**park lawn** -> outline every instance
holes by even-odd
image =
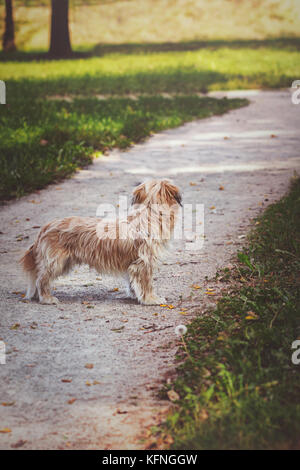
[[[216,276],[228,289],[218,303],[216,309],[203,314],[190,323],[184,340],[187,349],[181,348],[179,358],[183,362],[178,369],[178,379],[172,384],[167,385],[165,390],[175,390],[179,396],[174,409],[160,429],[152,429],[160,442],[172,443],[172,449],[299,449],[300,429],[300,366],[292,363],[292,344],[300,335],[300,284],[299,280],[300,264],[300,178],[293,183],[290,193],[280,201],[270,206],[256,222],[247,246],[237,256],[235,269],[225,269]]]
[[[156,132],[196,119],[226,112],[246,104],[246,100],[219,100],[195,95],[211,90],[245,88],[274,88],[287,87],[300,76],[300,64],[299,39],[255,41],[213,41],[205,44],[196,42],[167,45],[132,45],[104,47],[78,54],[68,60],[47,60],[45,55],[20,52],[10,55],[0,54],[0,79],[6,81],[7,93],[7,107],[1,106],[0,123],[1,159],[0,199],[10,199],[40,188],[53,181],[69,175],[79,167],[91,162],[94,155],[115,147],[125,148]],[[48,98],[72,97],[71,102]],[[106,95],[107,100],[98,100],[96,94]],[[174,97],[170,99],[159,95],[168,92]],[[138,100],[130,99],[130,94],[136,94]]]
[[[300,77],[300,39],[290,39],[258,41],[227,41],[195,42],[167,44],[108,46],[99,47],[74,56],[76,60],[47,61],[45,54],[19,52],[15,54],[0,53],[0,78],[8,83],[8,99],[17,93],[29,93],[34,97],[67,94],[87,95],[96,94],[117,94],[140,93],[153,94],[165,92],[187,94],[217,90],[290,87],[293,81]],[[34,61],[35,57],[43,60]]]
[[[145,97],[134,100],[123,98],[112,98],[102,101],[95,98],[76,99],[72,102],[39,100],[34,97],[34,87],[20,96],[13,96],[6,108],[2,107],[0,121],[0,139],[1,143],[0,154],[1,167],[0,186],[0,199],[7,199],[20,196],[28,192],[41,188],[47,184],[72,174],[77,168],[91,163],[94,156],[99,156],[114,147],[125,148],[145,138],[155,132],[174,127],[191,120],[208,117],[214,114],[220,114],[247,104],[247,100],[234,99],[236,100],[205,98],[194,96],[177,97],[172,100],[158,96]]]

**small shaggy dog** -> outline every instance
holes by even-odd
[[[103,274],[122,274],[126,277],[128,293],[130,297],[136,297],[140,303],[147,305],[164,303],[165,300],[155,295],[152,284],[153,269],[157,261],[161,256],[171,238],[181,202],[181,196],[177,187],[169,179],[147,181],[137,186],[133,192],[132,205],[127,217],[123,219],[108,220],[95,217],[70,217],[53,221],[45,225],[40,231],[36,241],[27,251],[20,261],[24,270],[28,275],[28,286],[26,299],[31,299],[35,296],[37,291],[41,303],[48,304],[58,303],[57,299],[50,294],[50,282],[59,276],[65,274],[76,265],[86,264]]]

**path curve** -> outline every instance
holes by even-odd
[[[159,420],[166,410],[168,403],[155,398],[161,382],[174,372],[176,345],[174,327],[191,319],[195,310],[200,311],[210,302],[202,289],[192,291],[191,284],[208,285],[205,276],[212,277],[218,268],[226,264],[242,243],[251,219],[263,208],[284,194],[295,169],[300,170],[299,154],[300,142],[300,106],[292,105],[289,91],[227,92],[228,96],[248,97],[252,101],[248,107],[233,111],[223,116],[193,122],[159,134],[125,152],[114,151],[71,179],[1,207],[1,232],[0,337],[6,344],[6,365],[0,365],[0,402],[10,406],[0,405],[0,429],[9,428],[12,432],[0,434],[0,449],[8,449],[15,445],[25,449],[112,449],[144,448],[140,438],[144,429]],[[140,306],[125,298],[122,282],[109,278],[100,280],[96,274],[83,267],[56,282],[56,295],[61,301],[59,308],[24,302],[20,294],[24,291],[24,281],[16,261],[36,235],[39,226],[54,218],[69,215],[94,216],[99,203],[118,203],[119,195],[128,194],[134,185],[146,176],[171,176],[183,190],[185,203],[197,202],[205,205],[205,239],[202,251],[185,251],[183,242],[177,242],[156,276],[157,291],[176,307],[172,309]],[[187,308],[188,315],[180,314],[182,307]],[[85,368],[86,364],[93,364],[93,368]],[[219,92],[214,95],[219,97],[225,94]]]

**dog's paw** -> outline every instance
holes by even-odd
[[[25,296],[23,299],[24,300],[30,301],[34,298],[32,296],[26,295]]]
[[[155,296],[155,295],[141,301],[142,304],[147,305],[159,305],[164,304],[166,303],[166,299],[162,298],[164,297]]]
[[[132,292],[134,291],[130,289],[126,289],[126,297],[130,299],[136,299],[136,296],[134,292]]]
[[[52,297],[45,297],[41,299],[40,298],[40,303],[46,305],[58,305],[60,303],[59,301],[56,297],[50,296]]]

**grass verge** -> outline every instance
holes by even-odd
[[[136,101],[128,99],[109,99],[101,102],[95,98],[76,99],[72,102],[50,101],[35,98],[35,87],[12,94],[9,105],[1,108],[0,125],[0,139],[1,143],[0,156],[1,165],[0,188],[0,199],[8,199],[42,187],[53,181],[71,174],[77,167],[90,163],[95,152],[103,152],[114,147],[125,148],[155,132],[174,127],[197,118],[205,118],[215,114],[221,114],[247,104],[247,100],[202,98],[195,96],[178,97],[170,100],[159,96],[146,98],[140,98]]]
[[[147,45],[99,46],[89,52],[75,54],[73,59],[63,60],[47,60],[47,56],[37,54],[21,52],[14,54],[0,53],[0,78],[8,83],[8,102],[15,93],[34,92],[35,97],[55,94],[84,94],[90,97],[93,93],[108,94],[145,93],[156,94],[164,92],[187,94],[217,90],[272,88],[290,87],[293,81],[300,77],[300,38],[290,39],[279,39],[271,41],[218,41]]]
[[[293,183],[290,193],[279,202],[270,206],[258,220],[250,236],[248,245],[238,256],[234,270],[226,269],[217,276],[219,282],[228,283],[227,294],[222,297],[214,311],[196,319],[189,325],[187,334],[184,339],[189,356],[182,347],[178,357],[185,360],[179,367],[177,381],[165,388],[175,390],[179,396],[172,412],[159,430],[160,441],[172,442],[171,448],[179,449],[294,449],[300,446],[300,366],[292,363],[292,344],[300,335],[300,179]]]
[[[0,52],[0,79],[6,82],[8,104],[0,109],[1,172],[0,181],[0,200],[20,196],[70,174],[78,167],[90,162],[93,154],[115,147],[124,148],[145,138],[153,132],[176,126],[191,120],[225,112],[246,104],[244,100],[228,100],[218,101],[200,97],[194,94],[211,90],[246,88],[270,88],[289,87],[300,74],[299,38],[281,38],[272,40],[193,41],[179,43],[102,45],[91,50],[75,54],[73,59],[57,61],[47,60],[46,56],[23,52],[8,55]],[[53,95],[72,95],[74,102],[48,100]],[[134,93],[152,95],[135,101],[126,99],[125,95]],[[183,95],[171,100],[166,99],[159,95],[164,92]],[[105,101],[96,100],[96,94],[111,96]]]

